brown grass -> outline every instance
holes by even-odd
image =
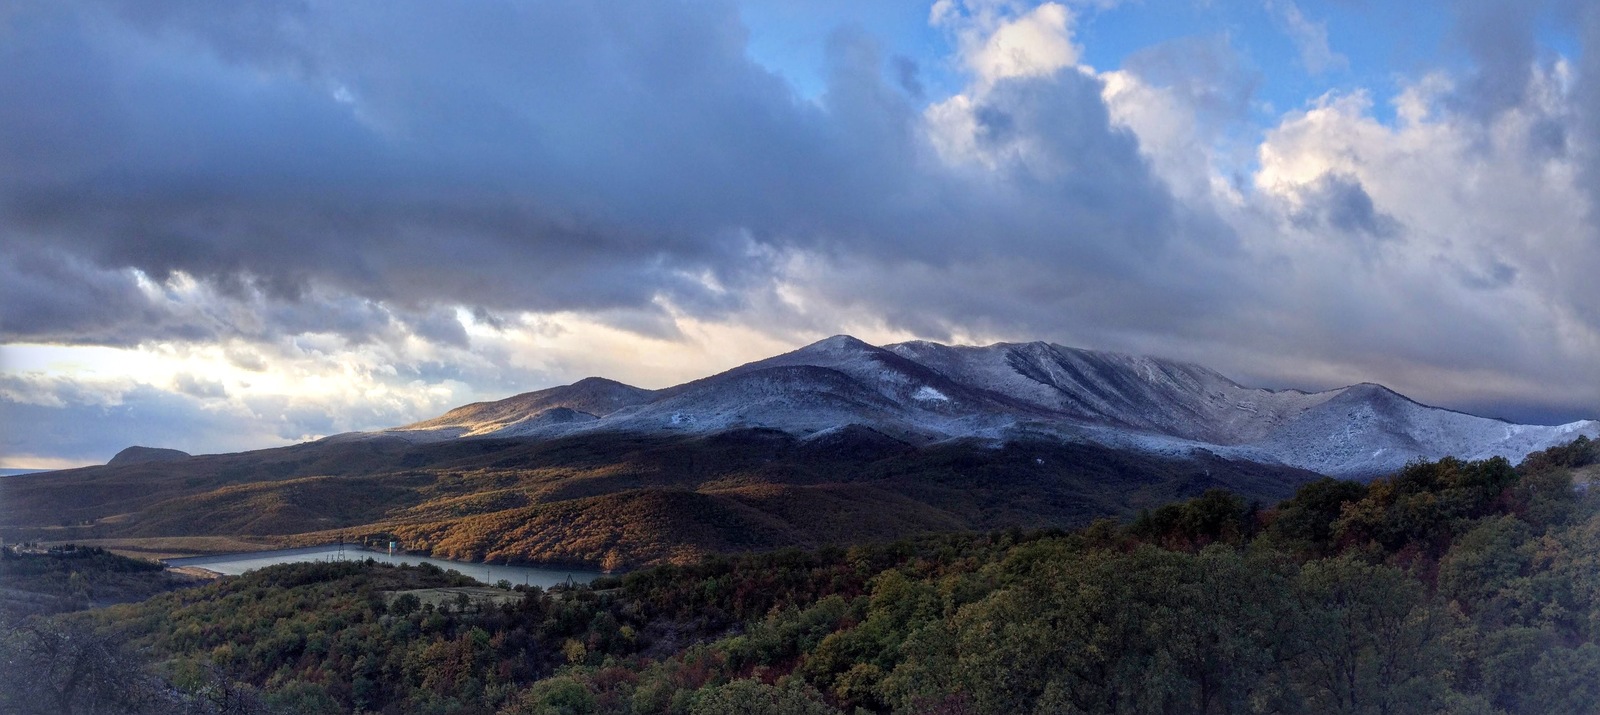
[[[546,441],[468,440],[413,446],[397,440],[320,444],[151,464],[93,468],[0,480],[0,535],[10,540],[75,541],[148,557],[220,553],[366,537],[400,538],[406,548],[455,559],[595,565],[612,558],[628,565],[692,561],[710,553],[887,540],[937,531],[1081,525],[1099,516],[1128,516],[1142,507],[1188,498],[1217,485],[1269,503],[1289,494],[1309,473],[1215,459],[1203,462],[1158,459],[1081,445],[1038,442],[1005,446],[949,443],[918,449],[870,432],[817,446],[774,432],[753,431],[700,438],[609,436]]]
[[[267,540],[238,538],[223,536],[181,536],[177,537],[114,538],[88,539],[72,542],[80,545],[100,547],[123,556],[148,560],[157,560],[204,555],[258,551],[279,548],[279,544]]]

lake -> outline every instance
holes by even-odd
[[[397,553],[391,557],[387,552],[352,546],[325,545],[313,547],[169,559],[163,562],[172,567],[195,567],[227,575],[237,575],[267,566],[286,563],[374,560],[379,563],[417,565],[426,562],[447,571],[455,571],[490,586],[503,578],[514,585],[521,584],[546,588],[570,582],[585,584],[601,576],[601,572],[551,567],[528,567],[465,562]]]

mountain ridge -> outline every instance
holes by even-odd
[[[399,436],[414,441],[478,437],[544,438],[584,433],[695,434],[747,428],[776,429],[799,437],[854,424],[915,445],[974,438],[1000,442],[1025,434],[1181,457],[1202,450],[1237,459],[1279,464],[1335,476],[1363,478],[1390,472],[1418,459],[1506,457],[1512,459],[1582,436],[1600,436],[1600,422],[1586,420],[1555,426],[1525,425],[1420,403],[1381,384],[1366,382],[1315,392],[1247,387],[1206,366],[1158,357],[1068,347],[1043,341],[966,346],[919,340],[875,346],[848,335],[836,335],[797,349],[664,389],[649,390],[599,378],[456,408],[437,418],[365,435]]]

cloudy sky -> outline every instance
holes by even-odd
[[[209,453],[279,445],[339,432],[402,424],[466,403],[601,375],[661,388],[842,332],[880,343],[915,338],[967,343],[1038,340],[1199,361],[1249,385],[1314,389],[1375,380],[1434,405],[1551,424],[1600,414],[1600,48],[1600,8],[1586,2],[1310,0],[1103,0],[1037,4],[967,0],[927,2],[478,2],[467,4],[271,0],[254,3],[21,0],[0,4],[0,468],[97,464],[131,443]]]

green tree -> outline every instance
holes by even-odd
[[[1295,681],[1311,711],[1336,714],[1379,713],[1386,715],[1429,712],[1439,703],[1446,678],[1444,654],[1441,649],[1442,621],[1424,601],[1421,585],[1393,567],[1370,565],[1350,555],[1305,564],[1295,585],[1301,611]]]
[[[823,701],[821,694],[796,678],[786,678],[776,686],[749,679],[735,680],[724,685],[708,687],[702,691],[690,711],[690,715],[843,715]]]
[[[1280,504],[1276,510],[1268,533],[1290,548],[1312,556],[1325,556],[1335,552],[1334,525],[1341,515],[1344,505],[1360,501],[1367,493],[1367,486],[1358,482],[1328,478],[1324,478],[1299,487],[1294,496]]]
[[[1592,643],[1585,643],[1576,648],[1556,648],[1545,652],[1532,670],[1529,679],[1534,686],[1528,711],[1552,715],[1591,715],[1596,712],[1596,704],[1600,702],[1600,647]]]
[[[521,693],[500,711],[500,715],[586,715],[597,712],[597,700],[582,680],[569,675],[562,675],[540,680]]]

